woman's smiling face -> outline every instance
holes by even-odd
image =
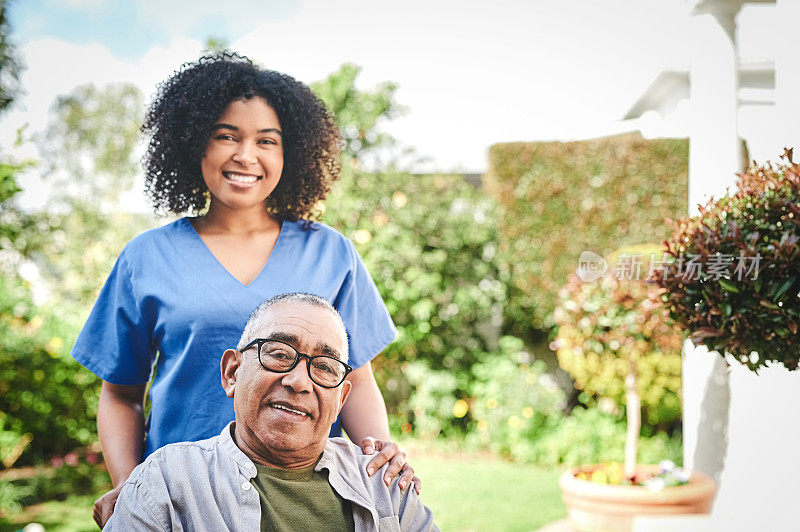
[[[229,104],[215,125],[201,164],[203,178],[210,192],[214,208],[224,206],[230,209],[249,208],[263,203],[279,182],[283,167],[283,147],[281,127],[276,113],[263,98],[255,97],[248,99],[236,100]]]

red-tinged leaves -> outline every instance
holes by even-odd
[[[691,333],[691,337],[695,344],[702,343],[702,341],[708,338],[720,337],[725,335],[725,333],[711,327],[703,327]]]
[[[663,299],[672,319],[687,331],[695,343],[701,343],[713,350],[730,353],[737,360],[754,371],[770,362],[781,362],[790,370],[797,369],[797,318],[800,314],[799,281],[800,263],[800,165],[793,163],[791,150],[786,150],[780,163],[754,166],[738,176],[736,192],[717,201],[709,201],[696,217],[673,222],[673,238],[665,242],[665,249],[676,252],[674,265],[652,279],[652,283],[667,290]],[[739,262],[740,268],[714,275],[707,270],[722,256],[733,256],[733,267]],[[702,267],[702,274],[690,274],[680,262],[680,256],[694,258]],[[754,351],[760,354],[757,358],[749,356]]]

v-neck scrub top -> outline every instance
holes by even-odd
[[[317,221],[305,230],[302,222],[284,221],[272,252],[260,274],[246,286],[232,276],[212,254],[186,217],[165,226],[145,232],[128,243],[117,260],[73,348],[72,356],[101,379],[117,385],[134,385],[148,383],[152,370],[156,373],[149,392],[151,404],[144,456],[169,443],[204,439],[218,434],[234,417],[233,400],[226,397],[221,384],[220,362],[223,351],[236,347],[248,317],[260,303],[279,294],[295,292],[312,293],[328,300],[340,313],[349,335],[349,364],[357,369],[382,351],[397,334],[383,300],[352,243],[339,232]],[[342,434],[337,421],[331,435]]]

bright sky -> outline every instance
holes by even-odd
[[[31,133],[44,129],[53,98],[83,83],[134,82],[147,95],[182,62],[197,58],[207,36],[226,38],[233,49],[308,83],[324,78],[345,61],[363,66],[360,86],[365,89],[387,80],[399,83],[398,101],[409,109],[406,115],[387,124],[385,129],[429,161],[417,170],[485,171],[488,147],[495,142],[522,140],[580,139],[617,132],[631,127],[616,122],[664,67],[688,67],[687,23],[691,4],[683,0],[498,0],[492,3],[469,0],[408,0],[400,4],[362,0],[323,1],[301,0],[180,1],[132,0],[18,0],[10,5],[12,29],[28,68],[22,80],[27,93],[14,111],[5,114],[0,132],[0,144],[7,147],[16,127],[28,122]],[[763,8],[745,8],[739,19],[740,35],[764,23]],[[770,56],[768,46],[756,44],[742,50],[758,58]]]

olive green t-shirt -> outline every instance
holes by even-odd
[[[292,470],[283,470],[256,464],[257,474],[251,481],[259,494],[261,510],[261,531],[317,530],[354,531],[354,523],[350,502],[338,495],[329,483],[327,470],[313,471],[316,464],[307,468]]]

